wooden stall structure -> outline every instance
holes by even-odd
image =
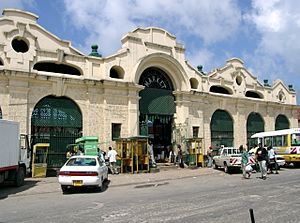
[[[200,167],[198,166],[204,167],[205,165],[204,152],[203,143],[203,139],[201,138],[186,138],[185,141],[187,146],[188,154],[188,164],[189,166]]]
[[[127,172],[132,173],[149,172],[150,170],[149,164],[148,141],[148,137],[142,136],[132,136],[134,137],[125,138],[121,138],[116,140],[116,147],[118,155],[120,156],[118,161],[116,162],[120,164],[121,173],[125,173]]]

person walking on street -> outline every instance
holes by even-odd
[[[105,163],[105,152],[103,151],[99,148],[98,149],[98,155],[100,160],[104,163]]]
[[[176,146],[178,147],[178,158],[179,166],[182,168],[184,168],[183,155],[182,148],[181,150],[181,145]]]
[[[245,179],[249,179],[251,176],[251,169],[253,168],[250,168],[250,172],[247,168],[247,165],[249,165],[249,153],[247,151],[247,147],[242,145],[239,148],[239,149],[241,153],[241,159],[242,157],[241,164],[242,168],[243,176]]]
[[[118,155],[116,151],[111,147],[109,147],[108,156],[109,160],[109,164],[110,168],[112,174],[118,174],[118,172],[116,166],[116,158]]]
[[[261,178],[265,180],[267,175],[267,168],[266,163],[268,159],[268,153],[266,149],[267,148],[262,147],[262,144],[260,143],[258,148],[256,152],[256,158],[259,164],[260,169],[261,173]]]
[[[270,175],[271,174],[273,174],[273,166],[275,170],[275,174],[278,174],[278,166],[276,162],[275,156],[276,154],[273,148],[271,147],[273,146],[269,146],[268,149],[268,153],[269,163],[268,167]]]

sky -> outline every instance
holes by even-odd
[[[240,58],[244,63],[245,68],[263,84],[263,79],[268,79],[270,84],[280,78],[286,86],[292,85],[296,92],[300,92],[300,0],[295,0],[0,0],[0,12],[5,8],[15,8],[31,12],[39,16],[38,23],[43,27],[61,39],[71,41],[71,45],[87,55],[91,52],[91,45],[95,44],[99,46],[98,51],[104,57],[116,53],[121,47],[121,38],[129,32],[138,27],[161,27],[176,37],[176,41],[185,45],[187,61],[195,67],[202,65],[203,71],[207,73],[216,68],[223,67],[228,59],[235,57]]]

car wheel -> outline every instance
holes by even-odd
[[[218,169],[218,167],[214,161],[213,163],[213,167],[214,169]]]
[[[224,167],[224,171],[225,173],[229,173],[229,168],[225,162]]]
[[[65,193],[68,191],[68,187],[65,185],[61,185],[62,192]]]

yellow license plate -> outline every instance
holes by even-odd
[[[82,186],[83,185],[83,181],[81,180],[74,180],[73,182],[73,186]]]

